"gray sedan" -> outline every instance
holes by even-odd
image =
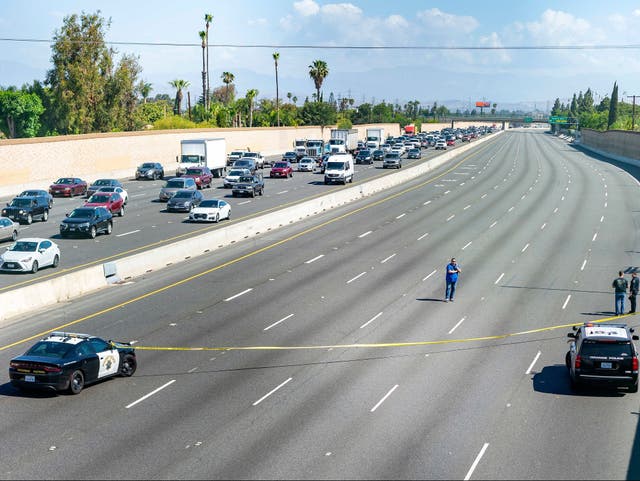
[[[181,177],[177,178],[173,178],[167,181],[164,187],[160,191],[159,196],[159,200],[163,202],[167,201],[173,197],[177,191],[182,190],[197,190],[197,185],[194,179],[190,177]]]
[[[16,241],[18,234],[18,223],[13,222],[12,220],[6,217],[0,217],[0,241],[7,240]]]

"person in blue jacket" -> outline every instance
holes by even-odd
[[[445,302],[449,301],[453,302],[455,293],[458,276],[461,272],[460,266],[457,263],[455,258],[452,258],[450,262],[446,267],[446,281]]]

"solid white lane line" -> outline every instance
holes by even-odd
[[[381,264],[383,264],[387,262],[389,260],[396,256],[396,253],[393,254],[381,261]]]
[[[136,229],[138,230],[135,230],[128,232],[116,235],[116,237],[120,237],[132,234],[139,232],[140,232],[140,229]]]
[[[366,272],[363,272],[346,282],[348,284],[356,280],[366,274]]]
[[[424,234],[417,239],[418,241],[421,240],[429,235],[429,233],[426,233]]]
[[[422,279],[422,281],[424,281],[431,277],[433,275],[437,272],[437,270],[433,270],[432,272]]]
[[[313,258],[306,261],[305,260],[305,264],[309,264],[315,262],[317,260],[322,259],[320,258],[324,257],[324,253]]]
[[[583,262],[580,270],[583,271],[586,265],[587,261],[586,258]]]
[[[597,233],[595,233],[592,239],[592,243],[593,241],[594,243],[597,238]]]
[[[359,235],[358,237],[361,238],[363,238],[367,236],[372,233],[372,231],[368,231],[364,233]]]
[[[378,318],[384,313],[382,312],[380,312],[377,314],[372,318],[368,321],[362,325],[361,324],[360,329],[362,329],[366,327],[369,324]]]
[[[404,214],[401,214],[397,216],[396,215],[396,219],[399,219],[405,216],[406,214],[407,213],[402,213]]]
[[[249,288],[245,290],[226,299],[223,300],[226,302],[227,302],[237,298],[253,290],[252,288]]]
[[[290,314],[276,322],[263,329],[265,331],[266,331],[286,320],[294,316],[293,312],[292,314]]]
[[[502,279],[504,277],[505,273],[502,273],[497,279],[497,280],[493,283],[497,285]]]
[[[247,204],[251,202],[250,200],[246,200],[246,201],[241,202],[236,205],[242,205]]]
[[[523,248],[521,252],[525,252],[528,248],[530,244],[528,242]]]
[[[445,220],[448,222],[449,221],[455,217],[455,214],[453,214]]]
[[[422,204],[425,205],[425,206],[431,203],[431,200],[427,201]]]
[[[533,367],[539,358],[541,354],[541,351],[538,351],[536,356],[534,358],[530,365],[526,371],[525,374],[528,375],[530,374]]]
[[[571,298],[571,295],[568,295],[562,307],[563,311],[565,309],[568,303]]]
[[[487,193],[484,194],[479,198],[484,199],[487,195]]]
[[[463,248],[462,246],[462,250],[464,250],[472,244],[472,241],[469,241]]]
[[[472,205],[468,205],[464,207],[463,210],[466,210],[470,208],[471,206]]]
[[[271,391],[256,401],[251,405],[255,406],[257,405],[274,393],[285,385],[293,379],[290,377]]]
[[[383,398],[370,410],[370,412],[374,412],[387,398],[400,386],[397,384],[392,388],[391,388]]]
[[[543,230],[546,226],[548,224],[544,223],[543,223],[540,229]]]
[[[489,228],[493,228],[496,224],[497,226],[497,221],[494,221],[489,227]]]
[[[175,382],[175,379],[168,382],[167,383],[151,392],[126,406],[125,408],[128,409],[143,401]]]
[[[464,478],[464,481],[469,481],[478,464],[480,461],[489,445],[489,443],[485,443],[477,456],[469,470]]]
[[[456,328],[460,326],[460,325],[466,318],[467,317],[462,317],[458,322],[448,333],[448,334],[452,334],[455,330]]]

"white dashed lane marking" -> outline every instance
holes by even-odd
[[[313,258],[306,261],[305,260],[305,264],[310,264],[324,257],[324,253]]]

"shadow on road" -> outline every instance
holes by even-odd
[[[625,392],[619,391],[614,388],[604,388],[583,386],[577,391],[572,389],[570,383],[570,379],[567,368],[563,363],[550,366],[546,366],[532,377],[534,391],[542,393],[561,395],[578,396],[618,397],[624,396]]]

